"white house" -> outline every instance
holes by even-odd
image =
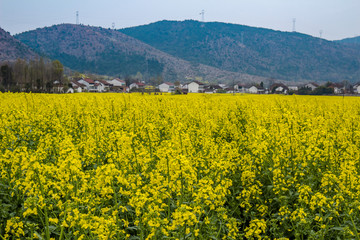
[[[114,78],[116,79],[108,80],[107,82],[115,87],[122,87],[126,86],[126,82],[125,81],[118,78]]]
[[[105,85],[97,80],[95,80],[95,86],[97,90],[97,92],[105,92],[106,90],[105,89]]]
[[[288,86],[288,89],[291,91],[298,91],[298,86]]]
[[[56,80],[55,82],[54,80],[53,91],[56,93],[64,93],[64,87],[61,83],[60,85],[60,82]]]
[[[195,93],[204,92],[204,84],[197,81],[193,81],[188,84],[187,83],[187,88],[189,93]]]
[[[106,81],[111,85],[110,88],[113,91],[125,91],[126,87],[126,83],[125,81],[118,78],[116,78],[114,79]]]
[[[158,87],[160,92],[173,92],[175,89],[175,85],[173,83],[167,82],[165,82],[161,84]]]
[[[76,92],[83,92],[86,88],[86,86],[74,80],[72,82],[71,80],[72,89]]]
[[[82,79],[78,80],[78,83],[85,85],[88,92],[98,92],[98,88],[96,87],[100,84],[96,84],[92,79],[88,78],[86,79]]]
[[[307,85],[306,83],[304,87],[306,88],[310,88],[312,91],[316,89],[319,85],[315,83],[308,83]]]
[[[356,84],[353,86],[353,90],[355,94],[360,94],[360,84]]]
[[[110,91],[110,87],[112,86],[111,84],[104,80],[95,80],[95,84],[98,84],[97,88],[98,90],[98,92],[106,92]]]
[[[270,86],[270,90],[272,93],[281,94],[287,94],[289,89],[285,84],[281,83],[275,83]]]
[[[234,91],[236,92],[245,93],[246,89],[247,90],[244,84],[243,84],[237,83],[239,84],[235,84],[234,87]]]
[[[283,92],[285,89],[281,86],[279,86],[275,88],[275,91],[278,92]]]
[[[72,88],[70,88],[65,92],[68,93],[74,93],[76,91]]]
[[[345,91],[345,87],[343,86],[334,86],[334,94],[343,94]]]
[[[112,85],[117,87],[121,87],[126,85],[126,82],[125,81],[118,78],[114,78],[116,79],[108,80],[107,82]]]
[[[130,90],[135,89],[144,89],[145,85],[145,84],[140,82],[136,82],[131,84],[130,83],[129,88]]]
[[[252,94],[257,94],[258,92],[258,88],[255,86],[250,86],[252,87],[248,88],[248,92]]]
[[[222,83],[218,84],[218,87],[219,85],[222,89],[226,89],[227,87],[227,85],[225,84],[220,84]]]

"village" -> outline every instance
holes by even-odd
[[[164,82],[156,86],[150,85],[140,81],[136,81],[127,85],[125,80],[117,78],[110,80],[95,80],[88,78],[81,78],[80,80],[71,80],[68,90],[56,82],[54,84],[54,92],[62,93],[91,92],[120,92],[127,93],[136,92],[161,94],[164,93],[180,94],[195,93],[205,93],[209,94],[218,93],[237,93],[260,94],[278,94],[323,95],[360,94],[360,83],[352,85],[347,82],[343,83],[337,83],[327,82],[326,84],[322,85],[312,82],[300,85],[286,85],[283,83],[273,83],[268,87],[264,87],[264,83],[256,84],[249,84],[237,83],[232,85],[220,84],[206,84],[199,81],[191,81],[183,84],[179,83]]]

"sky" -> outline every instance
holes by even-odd
[[[99,26],[107,28],[111,28],[114,22],[116,29],[142,25],[162,20],[184,20],[188,19],[201,20],[200,11],[205,10],[204,19],[207,23],[213,21],[240,24],[256,27],[260,27],[283,31],[293,31],[293,19],[295,19],[295,31],[330,40],[337,40],[360,35],[360,0],[99,0],[0,0],[0,27],[14,35],[26,31],[62,23],[76,23],[76,12],[79,12],[79,22],[84,25]]]

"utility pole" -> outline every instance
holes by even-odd
[[[293,27],[292,31],[295,32],[296,32],[296,18],[293,18]]]
[[[203,9],[200,14],[202,16],[201,20],[202,18],[202,22],[206,21],[205,20],[204,15],[205,15],[205,11]]]

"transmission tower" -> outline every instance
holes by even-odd
[[[78,26],[79,22],[79,11],[76,11],[76,23]]]
[[[113,21],[112,26],[112,30],[116,29],[115,28],[115,23]]]
[[[320,30],[319,32],[320,38],[322,38],[323,30]]]
[[[292,31],[295,32],[296,30],[296,18],[293,18],[293,27]]]
[[[204,19],[205,12],[203,9],[200,14],[201,16],[202,22],[204,22],[205,18]]]

